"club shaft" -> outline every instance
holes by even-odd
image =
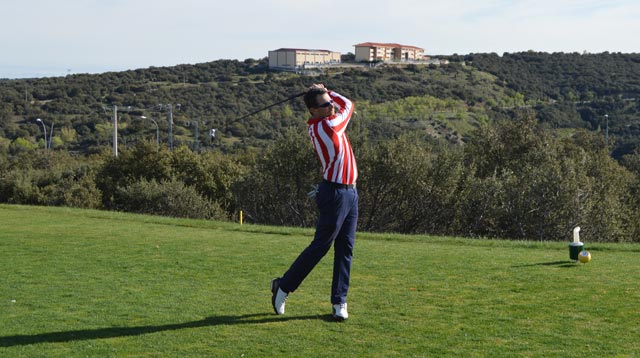
[[[245,115],[236,119],[235,121],[237,121],[248,117],[258,113],[265,110],[294,99],[298,97],[302,96],[306,93],[304,92],[297,94],[286,99],[275,103]]]

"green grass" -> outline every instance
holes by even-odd
[[[332,258],[329,254],[289,299],[285,316],[274,316],[270,303],[269,279],[281,274],[310,240],[313,230],[177,219],[73,209],[0,205],[0,357],[430,357],[445,356],[468,357],[632,357],[640,354],[640,289],[638,285],[640,245],[585,244],[594,257],[591,263],[577,265],[568,260],[567,243],[540,243],[358,233],[349,299],[349,320],[343,323],[331,322],[329,299]]]

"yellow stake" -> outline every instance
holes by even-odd
[[[241,226],[243,223],[243,213],[241,210],[239,213],[240,223]]]

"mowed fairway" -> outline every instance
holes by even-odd
[[[640,355],[640,245],[627,245],[584,243],[594,258],[586,265],[569,262],[567,243],[519,242],[358,233],[349,299],[349,320],[341,324],[331,321],[329,300],[332,254],[328,254],[297,291],[288,298],[285,316],[273,315],[269,281],[283,272],[310,240],[313,230],[166,218],[86,210],[0,205],[0,357],[497,357],[632,357]]]

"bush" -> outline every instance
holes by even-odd
[[[93,175],[86,175],[78,178],[68,177],[63,179],[52,188],[51,197],[54,197],[56,201],[53,205],[92,209],[99,209],[101,206],[101,194],[95,185],[95,179]]]
[[[12,158],[0,166],[0,202],[30,205],[42,205],[67,206],[85,208],[99,208],[101,195],[95,184],[95,170],[96,162],[90,158],[79,158],[62,151],[53,151],[44,156],[34,152],[26,152]]]
[[[9,149],[10,153],[14,155],[21,153],[35,150],[38,146],[21,137],[16,139],[10,144]]]
[[[216,203],[204,198],[191,186],[187,186],[181,181],[173,179],[160,181],[142,179],[127,186],[118,188],[115,196],[116,208],[123,211],[147,214],[187,218],[200,218],[222,220],[226,219],[225,213]]]
[[[117,204],[115,200],[116,193],[119,188],[124,188],[143,179],[161,181],[171,178],[171,169],[169,161],[169,153],[164,149],[156,150],[155,144],[146,143],[142,143],[129,150],[123,150],[118,157],[109,157],[99,170],[96,176],[96,186],[102,193],[102,203],[104,208],[109,209],[113,209],[117,208]]]
[[[314,224],[316,215],[316,206],[314,200],[308,198],[306,194],[311,190],[312,186],[320,181],[320,164],[309,141],[307,134],[291,130],[286,133],[285,137],[274,144],[266,151],[265,155],[258,159],[256,164],[244,180],[237,183],[234,187],[234,192],[238,201],[238,208],[243,210],[246,214],[247,220],[263,224],[301,226],[310,226]]]
[[[30,170],[14,170],[16,171],[11,171],[0,177],[0,202],[29,205],[43,205],[44,203],[45,197],[39,187],[35,185],[37,175],[36,171]]]

